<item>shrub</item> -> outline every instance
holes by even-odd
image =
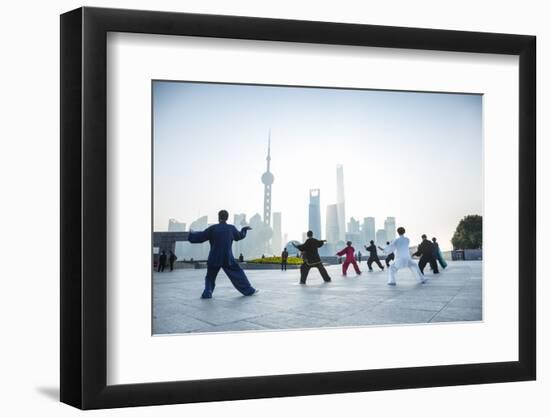
[[[281,262],[281,257],[279,256],[275,256],[273,257],[269,257],[253,259],[254,260],[248,260],[247,263],[266,264],[280,264]],[[301,258],[288,256],[287,263],[290,265],[300,265],[304,262]]]

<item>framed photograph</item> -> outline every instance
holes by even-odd
[[[534,36],[84,7],[61,15],[61,401],[82,409],[105,408],[534,380],[536,376],[536,251],[535,40]]]

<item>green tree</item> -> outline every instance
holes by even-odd
[[[455,250],[460,249],[478,249],[482,247],[482,216],[478,215],[466,215],[459,223],[451,240],[453,246]]]

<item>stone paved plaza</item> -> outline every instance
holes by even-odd
[[[199,299],[203,288],[205,269],[178,269],[171,272],[153,273],[153,334],[240,331],[260,331],[264,330],[422,323],[470,321],[482,321],[482,296],[481,261],[449,262],[448,268],[439,275],[434,275],[426,268],[427,284],[419,284],[408,269],[400,270],[397,275],[397,286],[387,286],[387,271],[364,272],[357,277],[350,266],[347,278],[342,277],[340,265],[327,266],[333,282],[324,284],[317,270],[312,269],[306,285],[299,285],[299,270],[251,270],[245,271],[253,286],[261,291],[252,297],[241,296],[232,286],[222,270],[218,276],[213,299]],[[367,270],[364,261],[360,268]]]

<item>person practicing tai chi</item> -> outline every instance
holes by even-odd
[[[372,239],[369,246],[364,246],[365,248],[369,253],[369,257],[367,261],[367,265],[370,273],[371,272],[373,271],[372,267],[372,263],[376,263],[381,270],[384,270],[384,268],[380,261],[380,260],[377,253],[377,248]]]
[[[190,243],[201,243],[209,241],[210,245],[210,250],[207,263],[207,271],[205,279],[205,287],[203,292],[201,298],[205,299],[212,298],[212,294],[214,290],[216,278],[220,269],[223,269],[235,288],[245,296],[250,296],[259,292],[252,287],[244,272],[234,258],[232,251],[232,242],[244,239],[248,230],[252,229],[248,226],[243,227],[240,233],[234,225],[227,224],[227,220],[229,216],[227,210],[221,210],[218,214],[219,223],[211,226],[203,231],[197,232],[193,231],[189,233],[188,239]]]
[[[447,263],[443,257],[436,238],[434,237],[433,236],[432,240],[434,247],[434,256],[444,270],[447,267]]]
[[[418,246],[417,251],[412,256],[420,256],[418,267],[423,275],[425,266],[429,263],[431,267],[434,274],[438,274],[439,272],[436,260],[434,256],[434,252],[435,248],[433,243],[429,240],[425,234],[421,235],[422,241]]]
[[[385,256],[385,261],[386,267],[388,267],[390,266],[390,262],[394,260],[395,258],[393,251]],[[385,251],[385,249],[378,247],[379,250]],[[391,244],[390,243],[388,240],[386,243],[387,246]]]
[[[289,254],[286,248],[286,246],[281,254],[281,271],[286,271],[287,269],[288,256]]]
[[[168,258],[169,261],[170,271],[173,271],[175,262],[178,258],[177,257],[174,253],[174,252],[170,250]]]
[[[325,282],[331,282],[331,279],[321,260],[318,252],[318,248],[322,247],[326,240],[318,240],[313,237],[313,233],[311,230],[307,232],[308,239],[303,244],[297,245],[292,243],[295,248],[302,252],[303,263],[300,268],[301,277],[300,278],[300,284],[306,284],[306,282],[310,269],[314,267],[318,269],[322,277]]]
[[[395,261],[388,267],[388,285],[396,285],[395,275],[399,269],[408,267],[419,282],[424,283],[426,282],[416,262],[412,260],[409,250],[409,239],[403,235],[405,235],[405,230],[402,226],[396,230],[399,236],[388,245],[384,250],[387,253],[394,253],[395,257]]]
[[[338,252],[337,251],[337,256],[341,256],[345,255],[346,257],[344,262],[342,266],[342,272],[343,276],[347,276],[347,270],[350,264],[352,264],[354,268],[357,275],[359,275],[362,273],[359,268],[354,255],[355,250],[352,245],[352,241],[348,241],[345,248]]]
[[[165,266],[166,268],[167,256],[165,251],[162,251],[159,257],[158,265],[158,269],[157,272],[164,272]]]

